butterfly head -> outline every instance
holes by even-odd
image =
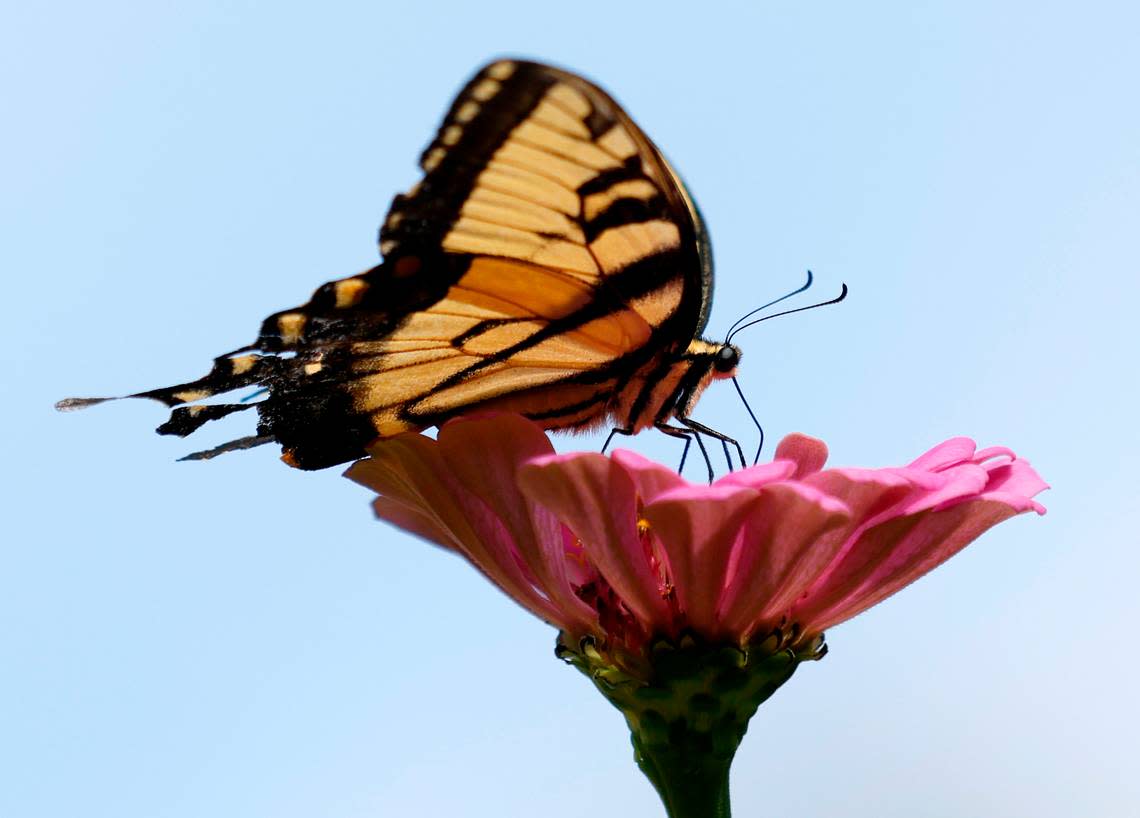
[[[739,348],[734,345],[726,343],[720,346],[714,355],[713,362],[714,378],[724,378],[733,376],[739,363],[741,355]]]
[[[734,344],[695,338],[688,346],[683,356],[683,368],[689,372],[689,378],[707,381],[729,378],[735,375],[742,355],[741,350]]]
[[[734,345],[697,338],[690,343],[684,354],[677,362],[674,376],[679,385],[682,396],[678,406],[684,414],[688,414],[694,407],[700,395],[712,382],[734,377],[741,357],[740,349]]]

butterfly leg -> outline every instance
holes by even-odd
[[[632,429],[614,427],[611,430],[601,450],[601,454],[605,454],[615,435],[632,436],[634,433]]]
[[[678,470],[678,475],[682,472],[691,443],[695,439],[698,447],[704,459],[708,473],[708,478],[710,485],[713,481],[715,476],[709,455],[699,433],[695,430],[671,426],[664,423],[659,423],[654,427],[664,434],[686,440],[686,444]]]
[[[685,426],[690,429],[695,433],[702,433],[720,441],[725,450],[726,458],[729,462],[729,470],[732,471],[733,467],[728,451],[729,443],[736,448],[740,461],[742,469],[747,466],[744,453],[742,448],[738,441],[705,425],[686,417],[682,417],[677,419]]]

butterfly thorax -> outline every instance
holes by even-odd
[[[681,352],[655,360],[638,370],[615,396],[610,412],[613,421],[625,429],[636,432],[662,424],[673,418],[687,417],[705,389],[715,380],[733,377],[740,354],[735,346],[696,338]]]

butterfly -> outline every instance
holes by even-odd
[[[734,377],[741,356],[737,346],[703,339],[714,281],[708,233],[693,198],[659,149],[606,91],[573,73],[536,62],[506,59],[487,64],[461,90],[419,162],[425,176],[408,192],[395,197],[379,234],[382,262],[361,274],[326,283],[305,304],[267,317],[255,343],[216,358],[211,372],[198,380],[127,396],[157,399],[173,409],[159,433],[184,436],[232,412],[256,409],[258,433],[191,456],[199,459],[276,440],[288,464],[303,469],[319,469],[360,458],[372,440],[437,426],[462,413],[497,410],[520,413],[550,430],[581,430],[612,424],[612,436],[654,428],[687,441],[704,433],[740,449],[735,441],[689,417],[710,382]],[[256,402],[202,403],[213,396],[245,387],[260,387],[264,397]],[[103,399],[68,399],[59,408],[78,408]]]

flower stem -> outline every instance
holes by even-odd
[[[722,758],[705,748],[699,734],[677,736],[676,741],[647,747],[635,733],[632,738],[637,763],[659,793],[669,818],[730,818],[729,775],[732,757]]]
[[[623,713],[631,732],[636,761],[658,792],[670,818],[730,818],[729,773],[733,757],[757,708],[791,676],[801,661],[819,659],[825,651],[821,637],[795,650],[778,634],[750,645],[710,644],[687,635],[676,641],[661,639],[638,655],[608,652],[589,637],[572,646],[563,633],[556,654],[588,676],[602,694]]]

